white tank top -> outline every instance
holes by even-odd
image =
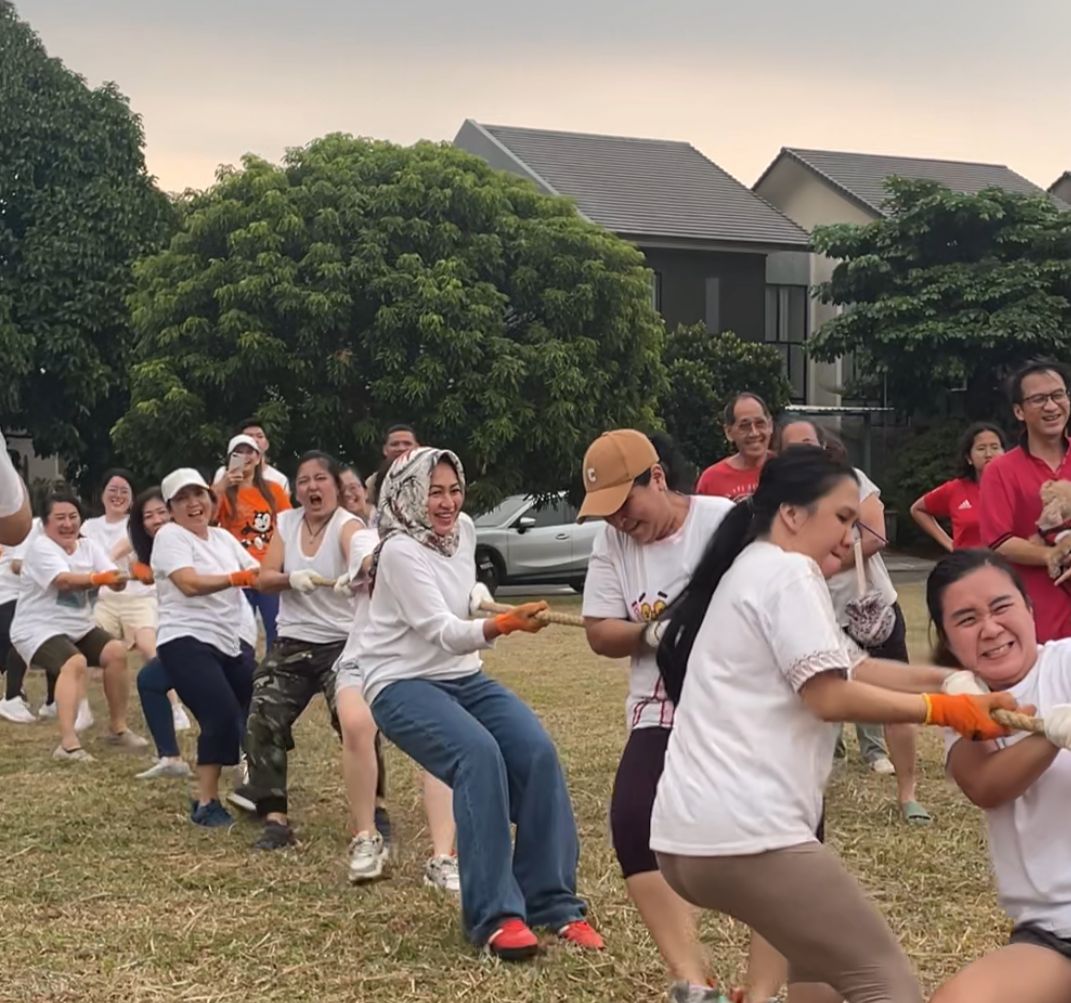
[[[352,599],[338,594],[331,588],[321,587],[306,596],[290,588],[280,593],[280,606],[277,622],[278,637],[320,644],[346,641],[355,616],[355,604]],[[341,553],[340,534],[343,526],[356,518],[340,506],[324,528],[319,548],[314,556],[307,556],[301,549],[302,508],[278,512],[276,532],[282,537],[284,552],[283,571],[288,573],[301,569],[312,570],[324,578],[334,580],[348,571],[348,559]]]

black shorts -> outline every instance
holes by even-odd
[[[1071,938],[1062,938],[1051,932],[1043,929],[1036,925],[1027,923],[1015,927],[1010,935],[1009,944],[1024,944],[1046,948],[1055,952],[1071,961]]]
[[[659,727],[637,728],[630,733],[615,776],[610,809],[611,835],[615,852],[624,878],[659,870],[657,860],[650,846],[650,831],[651,817],[659,780],[662,774],[671,730]],[[824,843],[825,809],[824,804],[816,833],[817,840]]]
[[[100,666],[103,649],[115,639],[99,627],[93,627],[87,634],[75,641],[65,635],[55,635],[41,644],[33,656],[32,664],[50,673],[59,673],[63,665],[71,658],[79,654],[84,656],[89,666]]]

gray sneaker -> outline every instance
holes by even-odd
[[[388,855],[382,836],[378,832],[373,834],[363,832],[358,834],[351,840],[348,851],[348,880],[355,884],[377,879],[382,875]]]
[[[425,869],[424,884],[460,896],[460,883],[458,863],[455,856],[437,856],[429,859],[426,863]]]
[[[184,779],[192,776],[192,770],[186,762],[181,760],[168,760],[160,759],[150,768],[136,775],[136,779]]]
[[[53,760],[68,763],[85,763],[94,762],[96,759],[81,747],[71,750],[64,749],[62,745],[57,746],[52,755]]]
[[[107,744],[130,751],[138,751],[147,748],[149,744],[147,740],[129,730],[125,730],[118,734],[110,732],[103,738]]]

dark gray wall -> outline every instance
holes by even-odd
[[[731,330],[739,336],[752,340],[763,340],[765,331],[766,256],[762,254],[670,250],[642,247],[648,266],[661,275],[661,311],[669,331],[678,325],[705,322],[707,315],[707,278],[719,278],[718,331]]]

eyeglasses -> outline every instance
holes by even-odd
[[[765,419],[761,418],[753,420],[742,420],[736,426],[741,432],[748,433],[752,431],[760,432],[765,432],[769,430],[771,424]]]
[[[1022,405],[1034,408],[1042,408],[1049,400],[1056,404],[1061,404],[1066,403],[1069,399],[1069,395],[1067,389],[1061,389],[1046,393],[1036,394],[1023,398]]]

